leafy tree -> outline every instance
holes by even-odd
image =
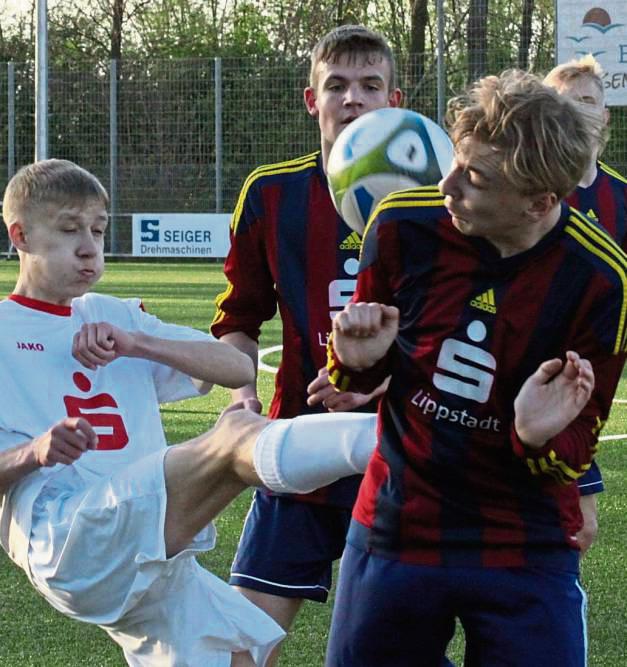
[[[4,7],[4,14],[0,15],[0,63],[9,61],[22,62],[35,59],[35,41],[34,37],[36,28],[35,7],[35,0],[31,0],[29,10],[11,14]]]
[[[161,0],[152,3],[136,16],[128,47],[124,54],[126,59],[131,59],[143,54],[142,59],[149,53],[151,57],[162,58],[213,57],[219,51],[221,31],[225,28],[217,3],[208,5],[200,0]]]
[[[251,55],[269,55],[273,53],[272,45],[269,35],[270,22],[262,8],[252,1],[247,1],[235,4],[233,13],[225,27],[224,33],[221,39],[221,53],[225,55],[236,55],[240,56]]]
[[[79,3],[58,3],[49,10],[49,39],[51,62],[61,62],[77,59],[100,60],[118,59],[122,57],[124,41],[136,18],[150,6],[152,0],[91,0],[89,4]]]

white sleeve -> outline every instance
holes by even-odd
[[[33,438],[29,435],[21,432],[4,430],[6,429],[0,427],[0,451],[5,451],[31,440]]]
[[[161,322],[159,318],[144,311],[141,300],[136,298],[120,299],[107,295],[89,293],[72,301],[72,309],[86,322],[107,321],[125,330],[137,330],[158,338],[176,340],[189,340],[211,341],[216,339],[210,335],[189,327]],[[190,377],[166,365],[147,361],[150,364],[159,402],[170,402],[201,395],[198,389]]]
[[[191,377],[166,365],[154,362],[152,364],[154,381],[160,403],[171,402],[201,395],[201,393]],[[140,309],[138,321],[140,330],[149,335],[168,340],[197,341],[215,341],[216,339],[211,335],[186,326],[164,323],[156,317]]]

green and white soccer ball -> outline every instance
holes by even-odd
[[[387,107],[366,113],[354,121],[339,135],[331,151],[327,166],[327,179],[334,204],[339,214],[352,229],[362,234],[369,217],[381,199],[392,192],[422,185],[435,185],[449,171],[453,157],[452,143],[444,130],[428,118],[411,110]]]

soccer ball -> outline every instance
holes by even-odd
[[[327,178],[332,198],[337,211],[349,226],[361,235],[370,215],[380,200],[391,192],[423,185],[435,185],[449,171],[453,157],[452,143],[445,131],[427,117],[410,110],[387,107],[367,113],[355,120],[342,131],[331,150],[327,166]]]

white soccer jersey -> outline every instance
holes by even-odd
[[[139,331],[164,339],[207,340],[209,335],[189,328],[165,323],[143,311],[137,299],[122,300],[108,296],[88,294],[72,301],[70,308],[14,296],[0,302],[0,384],[4,389],[4,399],[0,404],[0,450],[9,448],[44,433],[55,423],[67,416],[81,416],[91,423],[99,437],[98,450],[86,452],[72,465],[79,474],[87,479],[105,477],[137,460],[166,446],[158,404],[198,395],[198,390],[189,377],[164,365],[141,359],[125,358],[94,370],[87,369],[71,356],[72,338],[84,322],[106,321],[124,330]],[[0,499],[0,543],[15,562],[28,572],[27,554],[33,501],[51,476],[60,475],[67,466],[57,465],[50,468],[42,468],[28,475]]]

